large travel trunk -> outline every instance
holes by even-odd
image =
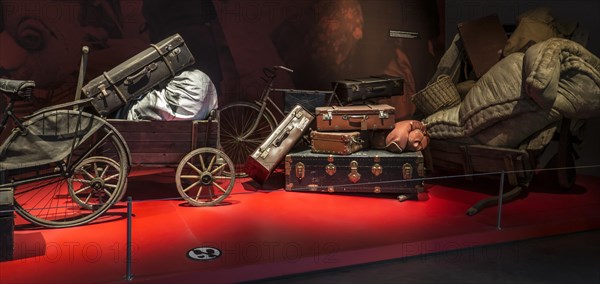
[[[286,155],[285,164],[285,190],[289,191],[338,193],[342,192],[353,193],[393,193],[402,195],[401,200],[412,197],[423,191],[423,177],[425,176],[424,159],[421,152],[407,152],[398,154],[380,150],[366,150],[357,152],[350,155],[336,155],[311,153],[309,149]]]
[[[296,105],[278,126],[274,131],[247,159],[245,165],[245,172],[252,178],[261,184],[265,182],[272,172],[279,164],[297,142],[301,139],[303,134],[307,131],[314,117],[311,113],[299,105]]]
[[[379,75],[364,78],[360,78],[341,80],[332,82],[336,94],[340,100],[345,104],[362,103],[369,100],[380,98],[385,98],[398,95],[403,95],[403,79],[399,77],[395,77],[387,75]]]
[[[100,76],[92,80],[82,88],[82,93],[87,97],[94,97],[92,104],[96,111],[101,115],[106,116],[123,106],[129,101],[146,92],[161,83],[173,77],[180,71],[194,63],[194,58],[183,39],[179,34],[175,34],[150,47],[122,63]]]
[[[315,110],[316,118],[316,127],[318,131],[351,131],[387,129],[393,129],[395,121],[395,108],[389,105],[383,104],[377,105],[365,105],[317,107]]]

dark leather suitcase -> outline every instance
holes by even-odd
[[[422,152],[409,152],[398,154],[380,150],[366,150],[343,156],[339,155],[317,154],[307,150],[289,154],[285,158],[285,176],[286,180],[285,191],[343,193],[395,193],[400,194],[399,199],[404,200],[423,191],[424,161]]]
[[[389,105],[382,104],[380,105],[366,105],[318,107],[315,109],[316,119],[316,127],[318,131],[347,131],[366,130],[389,129],[393,129],[395,121],[395,108]]]
[[[365,148],[366,141],[361,138],[361,133],[357,131],[351,132],[325,132],[313,131],[310,133],[311,147],[311,152],[316,153],[347,155],[358,151]]]
[[[380,75],[363,78],[359,78],[342,80],[332,82],[336,94],[342,103],[347,104],[360,103],[372,99],[389,97],[399,95],[403,95],[403,79],[399,77],[395,77],[387,75]]]
[[[129,101],[133,99],[161,83],[171,78],[180,71],[194,63],[194,58],[181,36],[176,34],[167,38],[139,53],[100,76],[92,80],[82,88],[82,93],[87,97],[94,97],[92,104],[96,111],[102,116],[106,116],[124,105]]]
[[[314,117],[311,113],[299,105],[296,105],[278,126],[270,136],[247,158],[244,171],[252,178],[261,184],[265,182],[273,171],[280,163],[293,146],[301,139],[305,131],[307,131]]]
[[[307,110],[314,114],[315,108],[317,107],[326,106],[328,101],[333,93],[333,91],[306,90],[290,89],[274,89],[274,91],[279,91],[284,93],[284,113],[288,113],[294,106],[299,104]]]

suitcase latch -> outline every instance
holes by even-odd
[[[358,173],[358,163],[355,161],[351,161],[350,164],[350,172],[348,175],[349,180],[353,183],[357,183],[360,179],[362,174]]]
[[[413,172],[412,165],[409,163],[405,163],[402,167],[403,177],[405,180],[412,179],[412,170]]]
[[[269,154],[271,148],[269,146],[269,148],[262,150],[263,149],[258,150],[261,152],[259,156],[260,158],[264,160]]]
[[[325,121],[331,121],[332,119],[332,111],[326,111],[328,112],[323,114],[323,118],[321,118]]]
[[[106,90],[106,86],[103,84],[101,84],[97,87],[101,93],[104,97],[108,97],[109,95],[109,94]]]
[[[389,114],[386,112],[382,110],[380,110],[379,113],[379,118],[382,119],[387,119],[389,118]]]
[[[295,166],[295,173],[297,178],[301,180],[302,179],[304,178],[305,174],[305,166],[302,162],[298,162]]]

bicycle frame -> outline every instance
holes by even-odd
[[[290,72],[294,71],[290,69],[282,66],[274,66],[272,70],[267,68],[263,69],[263,72],[267,78],[267,85],[263,90],[260,99],[254,102],[261,107],[257,117],[260,118],[264,113],[268,105],[275,109],[280,116],[285,116],[284,112],[280,109],[274,101],[270,98],[270,94],[272,90],[278,90],[272,88],[274,81],[276,77],[276,70],[281,69]],[[247,139],[257,128],[259,123],[259,119],[256,119],[248,130],[240,139]]]

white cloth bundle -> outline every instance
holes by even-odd
[[[130,102],[124,109],[119,112],[118,117],[130,120],[201,120],[207,118],[211,110],[218,108],[218,99],[216,89],[209,77],[201,71],[196,69],[189,69],[179,73],[167,83],[165,87],[153,89],[146,94],[141,96],[137,99]]]

